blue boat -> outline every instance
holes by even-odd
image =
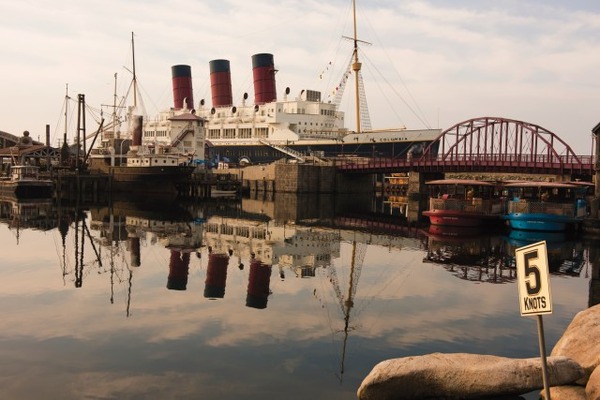
[[[578,227],[587,213],[587,203],[585,199],[586,187],[569,183],[537,181],[520,181],[505,184],[504,187],[508,194],[507,211],[503,217],[513,229],[552,232],[561,232]]]

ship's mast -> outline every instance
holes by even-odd
[[[136,77],[135,58],[134,38],[134,34],[133,31],[131,35],[132,49],[132,62],[133,84],[133,104],[134,108],[137,108],[137,81]]]
[[[353,8],[353,42],[354,46],[353,51],[353,57],[354,61],[352,65],[352,70],[354,71],[355,79],[355,96],[356,118],[356,129],[357,133],[361,133],[360,111],[359,88],[359,73],[361,69],[361,64],[358,59],[358,43],[357,34],[356,11],[356,2],[357,1],[353,0],[352,4]]]
[[[67,139],[68,121],[68,102],[69,98],[68,91],[68,82],[66,85],[65,104],[65,111],[64,115],[65,119],[64,124],[65,124],[64,128],[63,143],[67,143]]]
[[[113,134],[113,138],[120,138],[120,131],[116,131],[117,121],[117,111],[116,113],[117,107],[117,73],[114,73],[114,82],[113,101],[112,124]]]

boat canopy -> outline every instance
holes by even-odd
[[[426,182],[427,185],[458,185],[479,186],[494,186],[494,183],[483,181],[467,179],[444,179],[440,180],[435,180]]]
[[[517,181],[519,182],[506,183],[504,186],[508,188],[523,188],[527,187],[546,188],[557,188],[572,189],[579,188],[580,186],[570,183],[557,182],[537,181]]]

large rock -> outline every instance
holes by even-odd
[[[587,400],[585,388],[583,386],[573,385],[567,385],[565,386],[558,386],[550,388],[550,396],[551,400]],[[542,399],[546,399],[545,394],[545,389],[540,394]]]
[[[596,368],[590,377],[585,389],[585,392],[587,396],[587,399],[596,400],[600,399],[600,368]],[[552,393],[551,396],[552,398]]]
[[[585,372],[585,376],[581,380],[576,383],[585,385],[591,374],[600,362],[600,342],[598,339],[600,336],[600,305],[597,305],[580,312],[576,315],[554,347],[550,356],[564,356],[572,359],[582,366]]]
[[[401,358],[384,361],[375,366],[368,376],[364,379],[357,393],[360,400],[423,399],[473,399],[488,396],[493,396],[523,394],[543,388],[542,366],[539,358],[523,359],[515,359],[484,355],[458,353],[454,354],[433,353],[428,355]],[[565,357],[548,357],[548,377],[550,386],[565,385],[572,383],[583,376],[583,371],[577,363]]]

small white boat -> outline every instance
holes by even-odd
[[[5,177],[0,180],[0,194],[5,195],[13,195],[17,198],[50,198],[53,194],[54,188],[54,184],[51,179],[39,179],[39,167],[31,165],[11,165],[9,176]]]

